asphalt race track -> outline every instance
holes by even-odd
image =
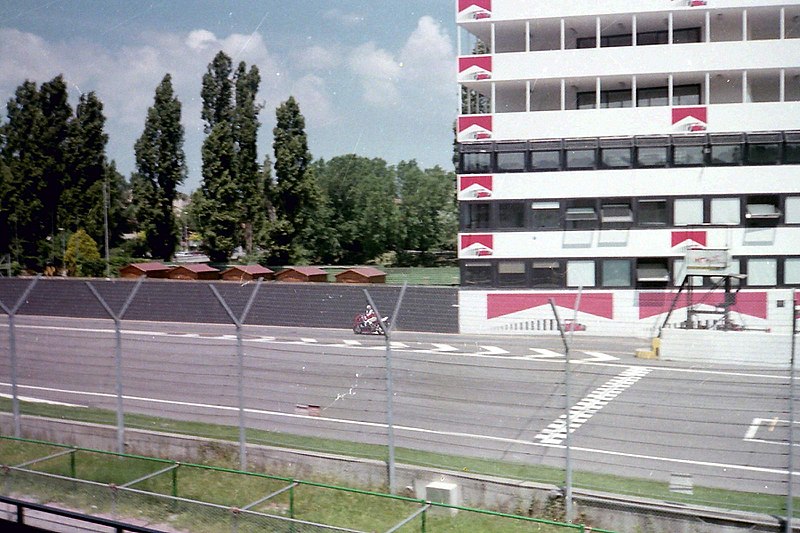
[[[671,362],[635,359],[634,350],[647,344],[643,339],[572,337],[568,395],[564,348],[559,337],[493,337],[397,331],[392,336],[391,350],[393,431],[396,446],[497,460],[565,467],[567,395],[572,408],[570,443],[574,470],[668,481],[671,473],[692,474],[695,484],[782,495],[786,492],[789,443],[789,372],[748,367],[687,368]],[[387,351],[384,337],[356,335],[344,328],[243,327],[245,418],[248,427],[374,444],[387,442]],[[238,374],[235,327],[222,325],[124,321],[122,339],[124,411],[235,426],[238,422]],[[115,409],[115,331],[111,320],[18,316],[15,329],[20,399]],[[0,366],[0,393],[7,397],[11,393],[9,357]],[[9,346],[8,323],[0,327],[0,345]]]

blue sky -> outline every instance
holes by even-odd
[[[0,96],[3,122],[6,116],[5,104],[26,78],[40,84],[62,73],[68,82],[73,107],[80,93],[95,91],[103,103],[109,141],[107,152],[127,178],[134,169],[133,145],[143,128],[147,108],[152,105],[155,88],[166,73],[170,73],[183,109],[189,177],[182,190],[187,192],[200,186],[200,148],[203,138],[200,105],[201,80],[212,57],[222,49],[237,62],[257,65],[263,77],[258,98],[265,106],[260,116],[259,157],[271,154],[275,108],[292,94],[305,117],[310,150],[316,159],[352,153],[367,157],[381,157],[391,164],[415,158],[423,168],[439,165],[451,170],[452,126],[457,110],[454,5],[453,0],[281,0],[3,0],[0,4]]]

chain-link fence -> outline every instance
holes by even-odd
[[[30,279],[2,293],[9,315],[9,327],[0,329],[2,346],[14,346],[12,356],[0,362],[4,390],[3,409],[14,413],[22,435],[35,416],[96,422],[126,430],[141,429],[334,454],[423,467],[471,476],[527,481],[560,491],[560,505],[575,502],[571,518],[605,525],[602,512],[617,513],[618,503],[610,494],[666,514],[659,502],[724,510],[748,524],[796,514],[798,489],[796,470],[793,297],[777,299],[762,292],[737,294],[735,303],[695,294],[691,300],[672,293],[644,292],[624,295],[637,306],[617,305],[610,296],[589,291],[568,296],[542,293],[516,294],[474,308],[474,294],[455,299],[453,289],[409,288],[400,301],[401,287],[349,287],[339,296],[297,283],[287,287],[217,284],[218,298],[206,283],[204,296],[182,301],[174,283],[144,282],[116,322],[98,301],[104,297],[113,313],[121,312],[135,285],[122,282],[124,290],[101,284],[68,300],[57,281],[24,294]],[[571,509],[489,495],[477,489],[461,494],[468,505],[567,519]],[[371,299],[380,312],[393,315],[391,336],[353,335],[352,318]],[[451,329],[454,313],[479,315],[514,335],[455,335],[434,332]],[[605,319],[632,333],[611,338],[591,335]],[[168,297],[192,319],[176,321],[173,312],[155,311]],[[58,318],[37,310],[58,305],[78,318]],[[704,517],[698,512],[683,513],[682,521],[696,519],[699,532]],[[391,474],[382,480],[394,493],[406,490],[405,482],[392,488]],[[568,343],[560,340],[559,323]]]

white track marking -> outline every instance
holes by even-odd
[[[781,469],[769,468],[683,459],[679,459],[581,447],[572,447],[572,450],[585,453],[629,458],[676,464],[712,467],[721,469],[782,475],[786,475],[788,471]],[[533,442],[525,440],[490,436],[459,432],[433,430],[422,428],[394,425],[393,430],[401,432],[437,435],[513,444],[562,449],[566,447],[562,444],[552,444]],[[245,409],[245,412],[279,417],[317,421],[333,422],[345,425],[380,428],[385,429],[387,424],[356,421],[332,418],[252,409]],[[173,401],[127,396],[123,399],[154,403],[199,407],[235,412],[239,410],[236,407]],[[42,387],[26,386],[18,386],[23,389],[43,391],[52,391],[70,394],[115,398],[114,394],[74,391]],[[800,471],[794,471],[793,476],[800,476]],[[11,386],[7,383],[0,383],[0,386]]]
[[[606,405],[649,373],[651,369],[643,367],[630,367],[619,375],[613,378],[571,407],[570,412],[570,433],[573,433]],[[567,425],[567,415],[563,414],[545,429],[533,438],[545,444],[559,444],[566,439]]]

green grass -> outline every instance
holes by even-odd
[[[667,501],[776,515],[785,515],[786,498],[782,496],[710,488],[695,485],[693,495],[670,492],[666,482],[577,471],[573,475],[573,487],[624,495]],[[564,482],[564,469],[510,462],[504,462],[421,451],[397,447],[394,457],[398,463],[550,484],[561,486]],[[329,453],[376,460],[385,460],[388,454],[386,447],[319,438],[304,437],[281,433],[248,429],[245,435],[248,443]],[[168,432],[238,442],[238,428],[193,422],[186,422],[139,415],[127,414],[125,418],[126,428]],[[109,411],[21,402],[23,414],[96,423],[114,426],[116,422],[116,413]],[[211,453],[208,457],[200,458],[199,462],[224,465],[234,468],[238,462],[238,457],[227,457]],[[0,410],[11,412],[11,400],[0,398]],[[800,497],[794,502],[795,516],[800,517]]]

